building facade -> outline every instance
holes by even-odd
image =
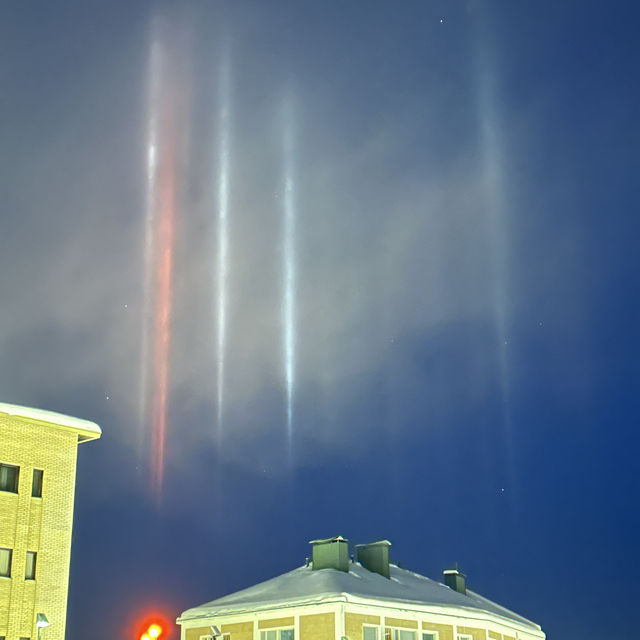
[[[455,567],[444,572],[444,584],[389,563],[388,554],[390,543],[386,540],[356,547],[356,558],[349,558],[348,540],[338,537],[312,541],[312,558],[304,566],[257,585],[183,612],[177,621],[181,628],[181,640],[334,640],[545,640],[545,635],[540,626],[466,588],[465,576]]]
[[[39,624],[49,622],[43,635],[46,640],[64,640],[65,632],[77,454],[77,444],[99,438],[102,430],[94,423],[52,412],[0,403],[0,640],[31,640],[37,637],[36,619],[40,613]]]

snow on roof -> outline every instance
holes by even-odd
[[[349,541],[341,536],[336,536],[338,537],[334,537],[323,539],[318,539],[309,541],[309,544],[315,545],[318,544],[323,544],[335,542],[347,542]]]
[[[50,411],[5,403],[0,403],[0,413],[6,414],[20,418],[48,423],[54,426],[70,429],[78,433],[78,441],[81,442],[99,438],[102,432],[100,428],[96,423],[86,420]]]
[[[350,564],[349,573],[333,569],[313,570],[311,566],[304,566],[248,588],[228,595],[183,612],[179,620],[226,614],[284,604],[308,604],[345,595],[407,604],[461,607],[490,612],[536,629],[541,627],[527,619],[467,589],[466,595],[457,592],[442,584],[415,573],[390,564],[391,580],[366,569],[358,562]]]

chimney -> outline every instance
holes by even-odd
[[[457,563],[455,563],[452,567],[444,570],[443,572],[446,586],[461,594],[466,594],[466,576],[459,571]]]
[[[312,548],[312,569],[315,570],[330,568],[340,570],[345,572],[349,572],[349,564],[348,541],[340,536],[331,538],[314,540],[310,541]]]
[[[366,544],[356,545],[357,558],[361,565],[370,571],[380,574],[388,579],[390,578],[389,557],[389,548],[391,544],[387,539]]]

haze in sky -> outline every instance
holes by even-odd
[[[386,537],[402,565],[438,580],[444,567],[458,560],[472,589],[541,624],[549,638],[632,637],[639,560],[637,451],[639,314],[637,249],[638,91],[637,5],[620,1],[613,10],[595,2],[539,3],[423,0],[403,2],[67,2],[3,4],[0,10],[0,189],[1,399],[95,420],[104,429],[101,441],[80,448],[67,636],[126,637],[138,617],[156,609],[172,620],[183,610],[302,565],[311,539],[341,534],[357,543]]]

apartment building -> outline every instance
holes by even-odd
[[[181,628],[181,640],[345,640],[544,640],[546,636],[539,625],[467,589],[465,576],[455,567],[444,571],[442,583],[389,563],[389,541],[383,540],[355,547],[355,554],[350,557],[348,541],[341,537],[311,541],[312,555],[305,565],[267,581],[183,612],[177,621]]]
[[[101,430],[95,423],[47,411],[8,404],[0,403],[0,640],[35,640],[39,630],[43,632],[43,640],[64,640],[65,630],[77,454],[77,444],[100,438]]]

